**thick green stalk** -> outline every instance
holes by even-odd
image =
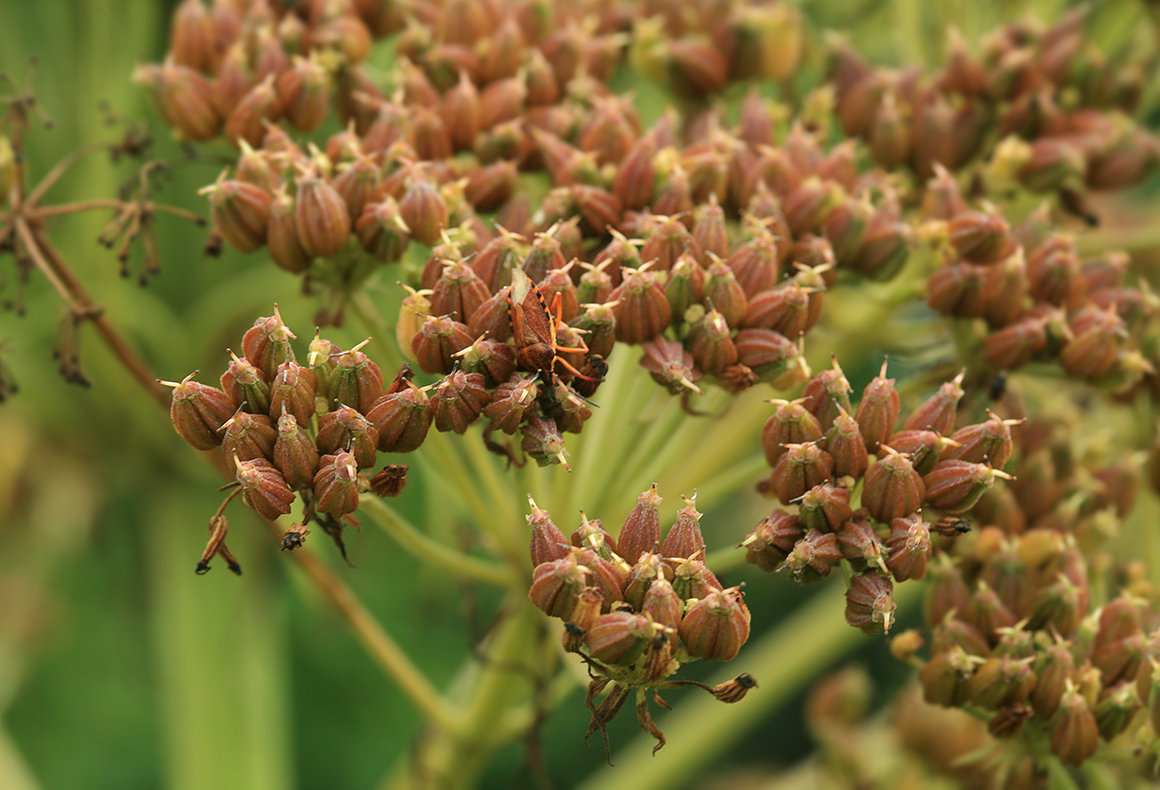
[[[530,686],[529,670],[538,666],[536,659],[548,652],[536,646],[544,629],[543,615],[531,605],[523,594],[516,592],[504,604],[504,613],[481,661],[473,659],[463,680],[471,689],[465,706],[451,726],[439,727],[428,733],[420,740],[409,765],[397,767],[379,786],[384,790],[464,790],[475,786],[480,775],[495,752],[507,744],[511,731],[496,726],[509,708],[527,698]]]

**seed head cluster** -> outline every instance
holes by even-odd
[[[637,692],[637,713],[641,727],[658,739],[654,752],[666,743],[649,712],[644,692],[651,691],[658,704],[657,690],[698,683],[669,680],[682,664],[701,658],[731,661],[749,637],[750,616],[739,587],[724,588],[704,562],[705,546],[694,498],[688,499],[662,540],[657,489],[655,485],[641,494],[615,538],[600,521],[582,516],[582,524],[567,538],[548,514],[531,501],[531,556],[534,569],[530,600],[547,615],[564,620],[563,644],[566,651],[581,653],[592,672],[587,701],[593,715],[588,734],[599,731],[606,739],[605,728],[632,690]],[[745,674],[734,681],[709,689],[721,701],[736,702],[756,683]],[[611,684],[608,694],[597,707],[592,702]]]

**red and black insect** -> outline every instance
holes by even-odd
[[[557,337],[557,330],[560,324],[560,294],[555,297],[550,309],[541,290],[522,269],[514,269],[511,289],[509,293],[509,313],[518,369],[542,374],[549,393],[555,387],[557,363],[578,379],[592,382],[594,378],[577,369],[558,353],[565,352],[587,354],[589,350],[581,339],[578,347],[560,347]]]

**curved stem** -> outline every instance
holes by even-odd
[[[420,741],[409,766],[397,768],[379,784],[385,790],[457,790],[473,787],[495,751],[509,743],[514,733],[496,724],[506,719],[505,714],[513,699],[517,702],[527,696],[531,667],[540,666],[537,660],[544,651],[536,647],[537,635],[543,631],[542,615],[520,593],[513,593],[505,603],[505,613],[495,631],[481,660],[468,668],[472,690],[471,697],[461,715],[432,732]]]
[[[17,219],[17,225],[25,244],[30,238],[29,251],[39,250],[50,269],[59,279],[69,296],[64,297],[72,309],[78,309],[94,324],[108,347],[139,384],[164,408],[169,409],[171,397],[167,388],[159,384],[155,375],[132,349],[88,294],[51,243],[40,234],[34,233],[23,219]]]
[[[427,719],[437,726],[450,729],[457,725],[458,718],[448,704],[398,645],[358,600],[345,584],[341,582],[313,555],[299,551],[292,555],[326,598],[346,621],[371,656]]]
[[[100,150],[107,149],[111,146],[104,142],[87,144],[73,151],[55,165],[41,180],[26,197],[24,201],[25,206],[34,207],[47,192],[68,169],[85,157]]]
[[[809,681],[847,651],[867,639],[859,631],[846,624],[844,617],[844,587],[830,583],[795,613],[758,642],[745,648],[734,663],[738,669],[720,673],[708,683],[723,682],[752,666],[760,685],[738,704],[727,707],[707,694],[683,701],[662,723],[673,753],[666,752],[663,759],[653,759],[654,738],[642,735],[616,757],[616,768],[599,770],[580,786],[581,790],[617,790],[626,786],[639,790],[661,790],[679,785],[735,742],[736,738],[806,685]],[[922,585],[906,583],[895,588],[897,606],[907,607],[920,599]],[[763,667],[771,674],[760,674]]]
[[[505,567],[452,549],[426,536],[392,507],[380,500],[367,497],[360,502],[360,511],[367,515],[402,547],[416,557],[451,571],[455,575],[480,581],[502,588],[514,587],[521,581],[517,575]]]

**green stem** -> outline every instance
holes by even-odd
[[[741,703],[727,707],[708,695],[685,700],[661,723],[670,745],[661,759],[654,759],[651,751],[656,742],[649,736],[640,736],[616,756],[616,768],[599,770],[580,786],[581,790],[617,790],[626,786],[638,790],[661,790],[681,785],[687,777],[698,775],[701,768],[734,744],[765,715],[807,686],[809,681],[847,651],[865,641],[866,637],[844,622],[844,588],[830,583],[781,625],[741,653],[736,670],[720,673],[710,684],[727,681],[750,666],[757,671],[759,685]],[[904,609],[919,599],[923,585],[906,584],[896,587],[895,596],[899,607]],[[764,667],[770,674],[759,674]]]
[[[623,364],[624,360],[618,360],[618,364],[610,366],[609,374],[596,395],[601,406],[593,414],[580,437],[576,449],[576,457],[581,459],[575,474],[575,479],[567,500],[567,512],[574,513],[583,508],[593,507],[596,503],[587,500],[593,493],[602,490],[603,475],[613,466],[624,446],[622,432],[613,439],[613,431],[622,431],[626,421],[622,417],[633,417],[625,414],[621,405],[630,394],[633,377],[629,365]]]
[[[489,453],[476,431],[472,431],[470,437],[464,436],[465,447],[472,468],[480,480],[491,501],[492,508],[485,519],[498,526],[495,535],[505,534],[504,545],[510,557],[520,557],[518,564],[522,564],[522,559],[526,552],[522,549],[522,543],[526,537],[524,527],[525,523],[521,515],[522,502],[518,502],[517,497],[510,484],[501,479],[497,467],[497,457]]]
[[[38,790],[41,786],[8,733],[5,729],[0,728],[0,786],[12,790]]]
[[[457,725],[457,717],[450,706],[395,641],[346,586],[337,583],[318,559],[310,554],[298,551],[295,555],[299,565],[314,581],[316,586],[348,623],[368,653],[423,715],[435,726],[448,729]]]
[[[771,470],[763,454],[757,452],[729,466],[697,487],[704,501],[712,503],[719,501],[743,488],[746,484],[753,483],[768,476]]]
[[[378,361],[384,371],[392,374],[402,368],[405,362],[395,343],[387,341],[386,336],[391,333],[391,329],[378,313],[365,291],[360,289],[350,299],[348,307],[358,321],[370,334],[378,356]]]
[[[1160,249],[1160,226],[1153,224],[1139,227],[1096,232],[1076,237],[1076,247],[1079,254],[1085,256],[1094,255],[1114,250],[1122,250],[1129,253],[1139,253]]]
[[[402,547],[416,557],[448,570],[458,576],[473,579],[504,588],[516,586],[520,580],[510,569],[454,550],[426,536],[392,507],[378,499],[364,498],[360,505],[360,511],[367,515]]]
[[[421,740],[410,766],[397,769],[379,785],[384,790],[457,790],[474,787],[495,751],[509,743],[514,734],[505,727],[497,727],[496,722],[505,720],[504,712],[511,706],[513,698],[518,701],[528,695],[530,669],[546,650],[536,644],[543,629],[542,615],[521,594],[513,593],[505,604],[506,610],[481,662],[473,660],[464,679],[472,686],[471,696],[461,714],[446,726],[440,726]]]

